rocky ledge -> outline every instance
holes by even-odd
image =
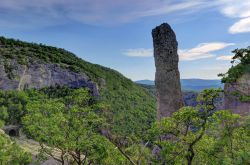
[[[235,113],[245,116],[250,115],[250,75],[249,73],[244,75],[240,78],[234,83],[226,83],[224,89],[224,108],[227,109],[231,110],[234,114]]]
[[[0,90],[22,90],[28,88],[33,88],[37,89],[45,87],[62,86],[67,86],[73,88],[87,87],[91,90],[94,96],[99,96],[98,87],[96,83],[90,80],[86,74],[82,73],[77,73],[61,67],[57,64],[48,63],[44,63],[40,61],[32,61],[25,65],[20,65],[15,59],[6,61],[6,60],[0,61]]]

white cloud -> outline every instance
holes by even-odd
[[[149,57],[153,56],[153,49],[149,49],[139,48],[137,49],[126,49],[123,53],[124,55],[132,57]]]
[[[229,55],[227,56],[220,56],[215,59],[217,60],[230,61],[232,60],[233,55]]]
[[[217,55],[211,53],[223,49],[229,46],[234,45],[233,43],[215,42],[211,42],[213,43],[202,43],[193,48],[190,49],[180,50],[179,51],[180,60],[184,61],[188,61],[207,58],[211,58],[216,56]]]
[[[170,4],[172,3],[167,3],[163,4],[157,8],[154,8],[147,10],[134,13],[135,16],[138,17],[154,16],[158,15],[162,15],[172,13],[178,11],[182,11],[187,10],[193,8],[193,9],[198,8],[203,8],[203,3],[200,1],[185,1],[180,3],[176,3]]]
[[[193,48],[189,49],[180,49],[178,52],[179,56],[181,61],[188,61],[201,59],[208,58],[216,57],[216,55],[212,53],[214,52],[226,48],[226,47],[234,45],[234,43],[215,42],[211,42],[213,43],[202,43]],[[123,54],[127,56],[134,57],[152,57],[153,55],[153,49],[138,48],[136,49],[127,49],[123,51]],[[225,60],[225,56],[220,58],[224,58]]]
[[[249,11],[250,5],[250,1],[248,0],[220,0],[222,4],[221,11],[222,13],[228,17],[234,18],[239,17],[237,18],[242,18],[249,17],[250,15],[250,9]]]
[[[27,27],[32,28],[32,26],[40,27],[63,24],[72,21],[93,25],[111,25],[130,22],[145,17],[175,14],[191,13],[211,8],[218,8],[226,16],[232,18],[238,18],[242,19],[250,17],[250,0],[170,0],[105,0],[105,2],[102,0],[41,0],[43,1],[35,0],[1,0],[0,7],[0,26],[5,27]],[[245,28],[239,32],[248,32]],[[249,27],[249,25],[245,23],[245,27]],[[245,20],[241,20],[243,23]],[[238,31],[234,32],[238,34]]]
[[[239,33],[250,32],[250,17],[246,18],[240,20],[233,25],[229,28],[229,32],[233,34]]]
[[[190,1],[182,0],[179,1],[171,0],[105,0],[105,2],[102,0],[44,0],[40,1],[36,0],[1,0],[0,7],[0,16],[2,22],[9,22],[10,25],[14,23],[25,24],[27,27],[35,24],[41,26],[44,24],[44,26],[59,24],[64,23],[70,21],[74,21],[86,24],[97,25],[109,25],[129,22],[143,17],[163,15],[171,14],[173,13],[194,12],[207,7],[203,0],[188,0]],[[0,26],[5,26],[8,24],[1,24],[0,22]],[[25,23],[22,22],[17,20],[25,20]]]
[[[220,0],[221,4],[221,13],[228,17],[233,18],[240,18],[240,20],[239,20],[230,27],[228,31],[230,32],[228,33],[234,34],[241,33],[250,32],[250,1],[248,0],[239,0],[241,1],[233,0]]]

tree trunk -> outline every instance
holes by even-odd
[[[187,158],[188,165],[192,165],[192,163],[194,156],[195,155],[192,147],[191,146],[188,150],[188,154],[186,158]]]
[[[61,164],[64,165],[65,164],[64,161],[64,153],[62,151],[61,158]]]

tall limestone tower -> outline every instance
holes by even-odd
[[[180,80],[180,76],[178,68],[179,56],[178,58],[177,50],[178,44],[176,40],[176,35],[172,29],[167,23],[163,23],[163,24],[159,26],[152,30],[153,41],[154,49],[154,54],[156,70],[155,79],[157,97],[158,105],[157,118],[160,119],[163,117],[171,116],[174,112],[178,110],[184,105],[182,96]]]

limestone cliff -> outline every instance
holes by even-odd
[[[58,64],[47,63],[37,60],[31,60],[27,65],[22,65],[14,59],[10,59],[6,60],[0,60],[0,89],[5,90],[12,90],[16,89],[21,90],[27,88],[34,88],[38,89],[44,87],[55,86],[57,85],[62,86],[66,86],[74,88],[85,87],[89,88],[93,93],[93,95],[97,96],[99,95],[98,88],[97,84],[89,79],[88,76],[82,73],[78,73],[65,69],[61,68]]]
[[[152,32],[154,49],[154,53],[156,72],[155,76],[156,94],[158,102],[158,116],[157,114],[158,119],[164,117],[169,116],[173,113],[178,110],[184,105],[182,97],[180,78],[178,67],[179,58],[177,52],[178,43],[177,43],[175,34],[171,27],[165,23],[155,28]]]
[[[245,74],[234,83],[226,83],[224,89],[224,108],[227,109],[231,110],[234,114],[235,113],[242,115],[250,115],[250,100],[248,99],[247,100],[243,98],[248,98],[250,97],[250,74],[248,73],[246,74]]]

